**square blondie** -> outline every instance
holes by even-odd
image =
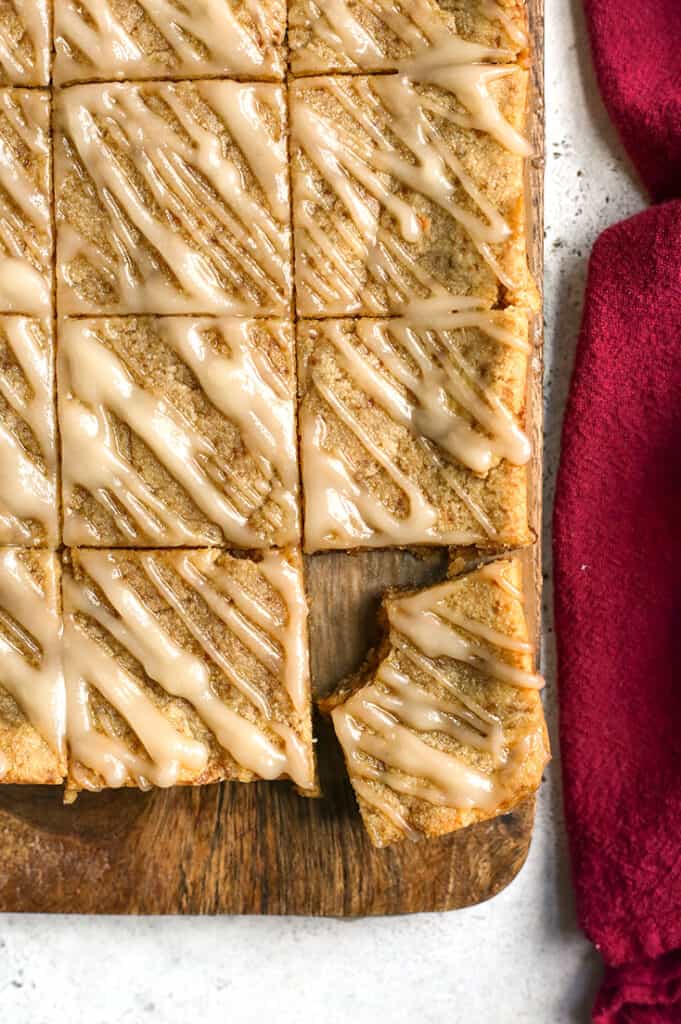
[[[50,96],[46,90],[0,88],[0,313],[11,312],[33,315],[52,316],[52,231],[50,203]]]
[[[0,546],[10,545],[56,547],[59,542],[59,515],[57,489],[57,449],[54,383],[54,351],[51,321],[26,317],[0,315],[0,512]]]
[[[479,65],[472,68],[425,71],[413,80],[405,75],[304,78],[291,86],[291,127],[293,212],[297,308],[300,316],[373,316],[446,308],[453,297],[474,296],[489,307],[512,304],[537,307],[536,291],[527,267],[524,159],[531,151],[523,135],[529,73],[520,68]]]
[[[0,85],[34,86],[48,86],[50,81],[50,53],[51,49],[50,26],[50,0],[7,0],[0,7]]]
[[[327,74],[337,72],[362,71],[367,72],[399,70],[405,61],[437,51],[449,59],[486,60],[507,62],[526,59],[528,46],[526,5],[520,0],[394,0],[290,0],[288,38],[293,74]]]
[[[281,321],[237,318],[134,317],[63,320],[59,329],[58,391],[63,460],[62,471],[65,543],[70,546],[229,546],[263,548],[299,542],[300,527],[295,409],[295,373],[292,325]]]
[[[56,553],[16,548],[0,548],[0,783],[58,784],[66,775],[65,716],[65,696],[61,662],[61,639],[62,627],[60,615],[59,568]]]
[[[259,557],[237,557],[215,549],[167,551],[80,550],[69,553],[64,573],[65,674],[68,710],[69,790],[202,784],[216,781],[291,778],[303,791],[315,788],[306,611],[300,553],[295,549],[268,552]]]
[[[517,560],[492,563],[472,573],[414,593],[394,593],[384,599],[385,639],[369,663],[324,705],[330,710],[364,822],[373,843],[380,847],[407,838],[436,837],[510,810],[538,788],[550,751],[539,690],[544,681],[534,672],[534,652],[529,640],[523,601],[521,568]]]
[[[286,66],[284,44],[286,28],[286,6],[283,0],[211,0],[185,5],[166,0],[55,0],[55,56],[54,75],[57,82],[100,79],[189,78],[205,76],[236,76],[257,79],[284,79]]]
[[[521,545],[531,541],[527,502],[530,443],[525,431],[525,402],[529,347],[527,310],[488,311],[465,308],[457,312],[418,318],[301,321],[298,326],[299,368],[299,424],[304,502],[305,550],[340,548],[427,545],[475,545],[489,550]]]
[[[285,95],[281,85],[228,81],[172,82],[72,86],[59,92],[56,103],[55,169],[58,303],[61,315],[116,314],[197,314],[288,315],[291,291],[289,207]]]

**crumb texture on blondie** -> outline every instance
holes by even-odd
[[[56,421],[54,391],[54,358],[51,325],[42,320],[15,316],[0,316],[0,545],[44,546],[57,547],[59,536],[56,472]]]
[[[58,371],[65,543],[73,545],[152,547],[222,545],[256,549],[299,541],[297,444],[295,430],[295,380],[292,325],[279,321],[228,318],[141,317],[66,320],[60,326]]]
[[[286,160],[285,99],[282,87],[266,83],[248,84],[229,81],[72,86],[58,93],[55,150],[58,294],[60,314],[113,313],[287,315],[291,289],[288,173]]]
[[[50,101],[48,91],[19,89],[0,89],[0,312],[51,315],[51,276],[52,236],[50,206],[50,150],[49,139]]]
[[[48,86],[50,77],[50,52],[51,48],[49,10],[48,0],[1,0],[0,5],[0,85]]]
[[[507,62],[524,57],[528,47],[526,7],[517,0],[360,0],[292,0],[289,12],[289,38],[292,71],[299,74],[330,73],[338,71],[376,71],[399,70],[405,61],[425,54],[442,64],[465,60],[472,62],[490,61]]]
[[[55,0],[55,80],[60,82],[84,79],[188,78],[213,75],[249,77],[263,79],[283,79],[285,71],[284,40],[286,26],[286,8],[283,0],[203,0],[186,5],[176,0]]]
[[[440,68],[416,62],[408,75],[304,78],[294,82],[291,91],[293,209],[297,305],[300,316],[323,316],[397,314],[446,302],[452,295],[471,294],[487,304],[535,304],[526,258],[523,163],[530,149],[523,135],[528,72],[515,66],[457,65]]]
[[[477,545],[494,549],[529,541],[527,510],[527,465],[532,450],[524,426],[529,321],[525,310],[485,311],[463,302],[460,311],[412,318],[304,321],[298,325],[301,453],[305,510],[305,547],[310,551],[331,548],[425,544]]]
[[[538,787],[548,755],[548,742],[539,692],[544,680],[533,671],[534,653],[528,638],[522,598],[520,566],[516,561],[494,563],[470,574],[415,593],[388,597],[384,604],[390,631],[377,666],[368,673],[363,685],[333,709],[332,716],[366,826],[373,842],[380,846],[402,839],[441,835],[508,810]]]
[[[235,558],[215,550],[134,552],[75,550],[64,578],[65,626],[65,671],[68,713],[69,787],[76,790],[132,785],[141,787],[201,784],[226,779],[246,781],[289,777],[304,789],[314,786],[305,603],[299,554],[295,551],[267,552],[260,561]]]
[[[3,547],[0,551],[0,782],[12,783],[56,784],[64,778],[66,771],[65,728],[65,695],[60,652],[61,630],[58,565],[56,555],[51,552]]]

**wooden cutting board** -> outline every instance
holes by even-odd
[[[0,787],[0,911],[103,913],[240,913],[354,916],[454,909],[484,901],[507,886],[521,868],[528,851],[534,819],[534,800],[528,800],[511,813],[436,841],[413,844],[407,842],[380,852],[372,848],[363,831],[339,750],[327,722],[315,723],[323,800],[301,799],[288,784],[224,785],[154,792],[120,791],[82,795],[74,806],[61,805],[61,790],[38,787]],[[375,637],[375,613],[380,595],[388,586],[429,584],[445,575],[446,552],[437,550],[422,554],[393,551],[324,554],[307,558],[307,584],[311,605],[312,664],[315,696],[326,694],[335,682],[358,664]],[[531,199],[531,264],[538,282],[542,279],[543,133],[542,72],[543,42],[543,0],[529,0],[535,57],[533,139],[537,155],[527,170]],[[529,399],[530,420],[536,454],[533,466],[531,503],[537,538],[541,527],[541,323],[536,324],[537,359],[533,360]],[[538,639],[541,580],[539,544],[525,553],[532,630]]]

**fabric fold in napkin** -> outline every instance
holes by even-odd
[[[565,805],[580,924],[604,957],[606,972],[592,1015],[596,1024],[678,1024],[681,1020],[681,200],[671,199],[603,232],[590,259],[584,314],[567,412],[554,515],[556,613]],[[681,6],[678,0],[585,0],[599,85],[628,152],[655,200],[681,194]]]
[[[585,0],[584,5],[588,24],[597,79],[604,103],[617,129],[623,144],[654,201],[681,197],[681,2],[677,0]]]

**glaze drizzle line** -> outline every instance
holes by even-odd
[[[59,613],[59,584],[56,557],[46,552],[24,552],[16,548],[0,549],[0,686],[14,699],[33,726],[61,761],[65,758],[65,694],[61,663],[61,643],[62,625]],[[0,758],[0,777],[13,767],[3,754]]]
[[[49,315],[51,303],[51,274],[52,238],[49,198],[50,147],[49,142],[49,96],[46,90],[0,89],[0,312],[11,312]]]
[[[23,317],[0,316],[0,358],[3,368],[0,378],[0,544],[32,545],[41,543],[56,547],[59,538],[56,480],[56,421],[53,398],[53,365],[52,342],[46,323]]]
[[[284,78],[283,42],[286,20],[285,5],[279,0],[207,0],[189,5],[172,0],[61,0],[55,9],[55,80],[59,82],[88,78],[117,78],[162,77],[191,78],[198,75],[245,76],[256,78]]]
[[[303,325],[310,338],[300,422],[304,482],[306,547],[310,550],[331,546],[433,543],[467,544],[497,539],[498,531],[472,481],[483,477],[504,461],[522,468],[532,452],[520,418],[524,392],[524,372],[515,384],[514,409],[464,354],[469,331],[480,331],[492,367],[491,380],[495,381],[494,363],[505,348],[525,353],[527,343],[517,324],[505,313],[475,309],[472,300],[461,300],[457,312],[424,312],[419,316],[386,320],[328,320]],[[464,510],[471,527],[444,527],[441,506],[408,460],[414,457],[433,477],[431,490],[448,462],[447,487]],[[329,435],[332,420],[343,425],[404,501],[405,513],[396,515],[365,465]],[[457,477],[450,468],[454,462],[461,468]],[[390,432],[377,410],[389,418]],[[331,345],[332,361],[325,355]],[[524,354],[516,359],[524,366]]]
[[[392,648],[369,681],[331,712],[357,794],[412,839],[418,834],[390,793],[438,806],[469,810],[476,807],[489,814],[513,794],[514,775],[543,731],[541,721],[510,746],[502,718],[482,706],[451,664],[452,660],[477,669],[482,678],[526,690],[536,690],[544,681],[526,666],[532,663],[533,649],[519,632],[512,635],[465,615],[459,604],[463,586],[491,588],[488,595],[479,598],[485,608],[493,609],[496,587],[503,592],[502,608],[510,602],[522,605],[522,597],[514,582],[512,563],[494,563],[469,577],[451,580],[413,595],[386,601]],[[465,747],[489,755],[486,767],[462,756]],[[451,737],[459,746],[453,750],[441,744],[442,736]]]
[[[377,71],[398,69],[401,61],[436,48],[442,50],[454,41],[460,61],[466,59],[470,62],[492,61],[509,62],[527,48],[528,40],[520,20],[493,0],[467,4],[464,11],[452,11],[434,0],[361,0],[294,0],[289,15],[289,35],[291,42],[293,71],[298,74],[352,70]]]
[[[314,783],[311,750],[304,724],[308,681],[306,663],[301,662],[305,609],[300,572],[284,553],[268,552],[258,567],[257,589],[242,591],[237,603],[216,552],[139,553],[137,563],[146,581],[142,592],[123,569],[126,557],[112,552],[81,551],[77,557],[88,578],[78,583],[72,575],[65,577],[66,679],[68,699],[68,736],[72,759],[71,774],[78,788],[118,787],[131,781],[142,788],[199,780],[209,765],[210,747],[181,726],[182,718],[168,710],[176,699],[187,702],[236,766],[237,777],[274,779],[286,775],[307,789]],[[106,715],[94,713],[93,694],[117,711],[134,737],[134,744],[110,726]],[[268,680],[269,698],[226,652],[237,648],[258,667],[258,678]],[[179,620],[200,649],[200,655],[181,642],[168,624]],[[92,633],[94,624],[127,653],[125,658],[109,652],[108,645]],[[203,617],[192,612],[194,599],[210,610],[213,625],[205,626]],[[214,678],[240,697],[222,699],[215,690]],[[153,687],[161,687],[166,703],[152,699]],[[270,606],[273,597],[282,610],[274,619]],[[104,605],[88,582],[90,578],[107,601]],[[144,669],[143,673],[127,667],[131,659]],[[230,640],[215,641],[224,629]],[[264,585],[268,599],[258,596]]]
[[[73,86],[59,94],[57,106],[57,140],[55,154],[59,307],[62,314],[113,313],[219,313],[286,315],[291,293],[288,180],[283,89],[276,85],[205,81],[192,83],[158,83]]]
[[[65,451],[63,474],[66,543],[104,545],[118,538],[98,525],[96,508],[108,513],[122,542],[132,546],[231,544],[252,549],[297,541],[299,530],[297,499],[298,483],[293,397],[292,336],[282,323],[252,320],[163,318],[150,320],[76,320],[62,324],[59,367],[60,419]],[[134,448],[122,443],[115,424],[123,424],[151,453],[142,461],[134,461]],[[174,484],[166,493],[156,481],[158,465]],[[135,323],[146,348],[141,354],[135,336]],[[78,502],[84,491],[96,509]]]
[[[532,152],[527,142],[503,115],[491,88],[497,80],[511,77],[517,84],[525,73],[514,66],[451,63],[451,48],[459,45],[455,39],[444,54],[433,52],[407,62],[401,75],[351,78],[312,78],[295,81],[292,88],[292,129],[297,303],[301,315],[324,316],[407,312],[425,299],[442,301],[455,290],[472,290],[491,306],[496,300],[499,287],[520,294],[529,287],[526,263],[517,257],[518,229],[506,213],[522,200],[522,158]],[[496,152],[480,149],[477,159],[483,164],[509,154],[497,179],[516,191],[512,203],[507,194],[502,208],[491,199],[478,170],[473,172],[450,138],[451,131],[469,133],[469,149],[484,134],[494,141]],[[441,219],[449,223],[449,261],[424,258],[424,253],[445,243],[434,233]]]

